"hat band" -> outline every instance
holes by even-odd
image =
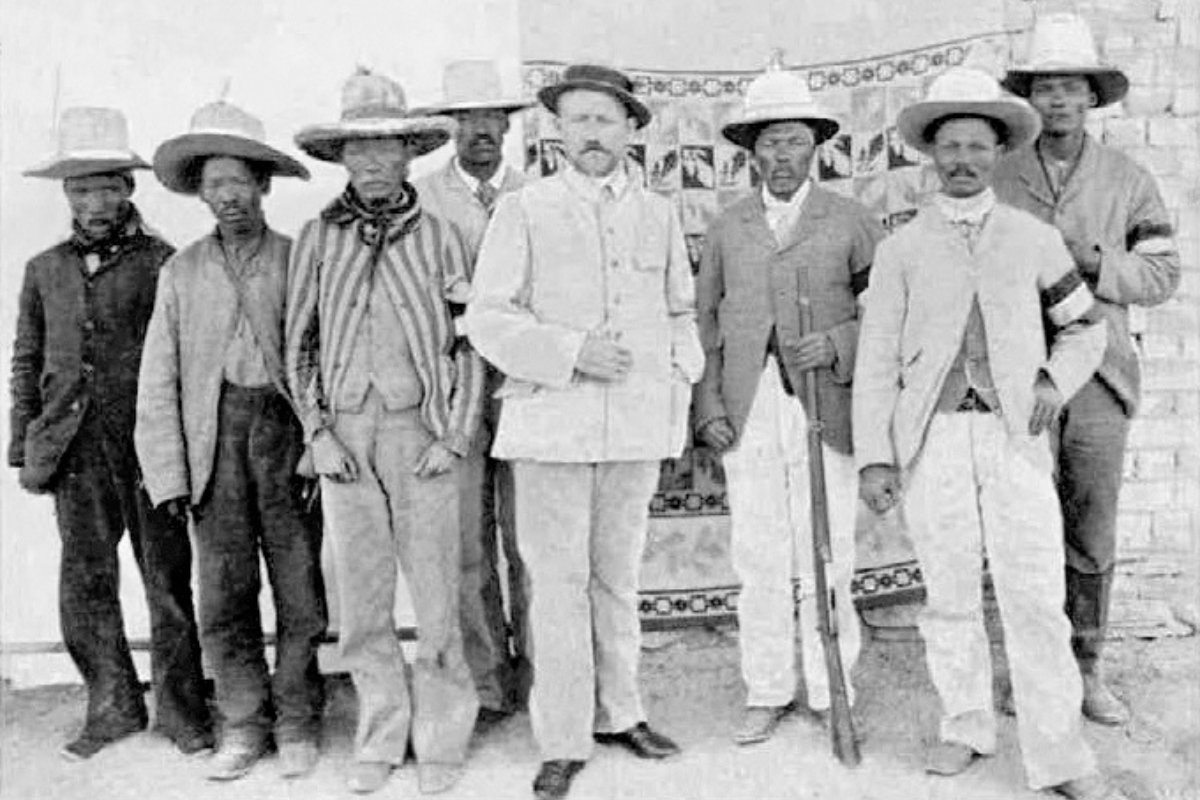
[[[61,160],[94,161],[105,161],[132,160],[138,157],[129,150],[109,149],[95,150],[87,149],[61,150],[54,155],[54,159]]]
[[[356,121],[366,119],[400,119],[408,117],[406,108],[389,105],[378,104],[379,105],[358,106],[344,110],[341,117],[342,121]]]
[[[188,132],[191,135],[206,135],[225,136],[255,142],[263,145],[264,140],[252,132],[241,130],[202,127],[200,128],[194,128]]]

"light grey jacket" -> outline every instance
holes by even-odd
[[[1039,370],[1045,370],[1065,399],[1072,397],[1098,367],[1105,345],[1105,327],[1092,321],[1093,300],[1058,232],[1026,213],[997,202],[984,227],[973,253],[934,204],[926,204],[910,223],[879,245],[864,304],[853,393],[854,454],[859,467],[881,463],[907,469],[919,454],[945,379],[961,346],[973,298],[977,293],[987,335],[989,365],[1000,400],[1001,412],[1011,437],[1027,440],[1034,399],[1033,388]],[[1047,351],[1043,311],[1053,324],[1053,343]]]
[[[1128,305],[1154,306],[1167,300],[1178,287],[1182,274],[1170,216],[1149,173],[1126,155],[1086,137],[1078,165],[1058,198],[1053,195],[1033,145],[1002,158],[995,174],[995,189],[1000,200],[1029,212],[1059,229],[1063,236],[1099,250],[1101,265],[1097,275],[1084,275],[1098,301],[1097,310],[1109,323],[1109,340],[1097,377],[1114,392],[1129,417],[1135,413],[1140,394],[1141,378],[1137,354],[1131,341]]]
[[[501,197],[480,252],[464,326],[475,349],[507,375],[502,391],[503,408],[492,455],[499,458],[567,462],[657,460],[680,455],[686,434],[691,386],[703,373],[703,355],[696,328],[692,277],[679,222],[669,199],[644,189],[632,174],[615,197],[571,168]],[[596,381],[574,370],[580,351],[589,331],[609,337],[632,352],[633,364],[625,380],[614,382]]]
[[[175,497],[188,496],[193,504],[199,503],[211,477],[215,457],[219,401],[227,348],[234,338],[238,320],[238,293],[225,271],[223,250],[214,235],[205,236],[172,257],[160,272],[154,311],[147,332],[140,370],[134,440],[147,491],[154,505]],[[266,240],[253,258],[245,280],[249,295],[248,311],[257,316],[256,330],[275,332],[274,346],[282,357],[284,310],[291,239],[268,229],[264,234]]]

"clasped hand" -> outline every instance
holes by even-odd
[[[579,372],[592,378],[603,381],[622,381],[628,374],[633,362],[631,350],[617,344],[603,334],[589,332],[578,355],[575,368]]]

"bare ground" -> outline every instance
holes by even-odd
[[[644,691],[652,721],[684,745],[684,755],[667,763],[644,763],[623,752],[599,747],[570,794],[573,800],[632,798],[695,800],[847,798],[869,800],[976,800],[1043,797],[1024,789],[1013,719],[1002,718],[1000,753],[953,779],[925,777],[921,769],[923,745],[935,734],[938,706],[923,660],[923,646],[910,628],[877,630],[868,639],[853,678],[860,692],[856,712],[865,735],[862,765],[847,771],[830,754],[825,732],[804,716],[789,717],[771,742],[743,749],[729,741],[743,700],[734,630],[700,628],[647,636],[642,670]],[[224,800],[351,797],[343,785],[343,770],[352,753],[353,693],[345,677],[332,677],[319,768],[307,779],[287,783],[278,777],[270,757],[235,785],[206,782],[204,758],[183,758],[164,739],[148,733],[129,738],[82,764],[66,764],[57,756],[58,746],[75,732],[84,705],[81,688],[60,686],[4,693],[0,772],[0,796],[17,800],[130,800],[208,798]],[[1200,798],[1200,642],[1195,635],[1146,641],[1128,640],[1110,645],[1107,660],[1113,686],[1133,704],[1134,721],[1125,729],[1107,729],[1088,724],[1085,731],[1103,766],[1137,797]],[[479,737],[472,749],[466,776],[446,798],[528,798],[538,758],[524,713]],[[417,797],[414,770],[401,769],[378,798]]]

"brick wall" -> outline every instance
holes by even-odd
[[[1121,507],[1120,546],[1123,556],[1170,556],[1196,552],[1200,534],[1200,3],[1195,0],[1077,0],[1073,2],[1008,0],[1009,29],[1027,29],[1037,12],[1072,10],[1088,19],[1104,59],[1123,68],[1132,85],[1125,102],[1095,115],[1090,124],[1095,135],[1126,152],[1154,175],[1175,222],[1184,269],[1180,289],[1170,301],[1152,309],[1133,309],[1132,325],[1143,364],[1144,402],[1131,430]]]

